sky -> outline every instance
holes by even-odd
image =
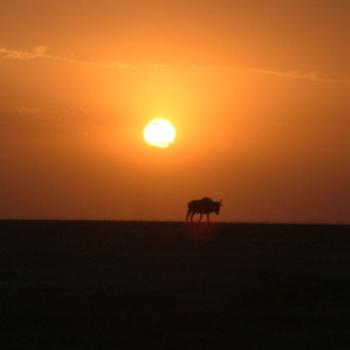
[[[350,223],[350,20],[350,1],[344,0],[222,1],[196,1],[38,0],[0,0],[0,218],[144,220],[184,220],[188,200],[205,197],[223,200],[222,212],[214,221],[243,222],[293,222]],[[154,148],[144,142],[142,132],[146,123],[157,116],[170,119],[177,129],[177,140],[167,149]]]

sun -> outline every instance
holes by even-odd
[[[157,118],[150,121],[145,127],[143,133],[144,139],[147,144],[157,147],[162,148],[166,148],[170,146],[174,141],[176,136],[176,132],[175,128],[171,122],[166,119],[161,118]]]

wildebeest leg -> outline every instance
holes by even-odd
[[[203,214],[204,213],[200,213],[199,222],[201,222]]]
[[[207,221],[209,224],[210,220],[210,215],[211,214],[207,213]]]
[[[186,222],[188,222],[190,214],[191,214],[191,212],[189,209],[186,216]]]
[[[190,217],[190,221],[192,222],[193,221],[193,217],[195,213],[194,211],[193,211]]]

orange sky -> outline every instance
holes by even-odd
[[[209,196],[224,200],[221,221],[350,222],[350,21],[350,2],[346,1],[216,1],[129,1],[1,0],[0,5],[0,190],[0,218],[55,218],[161,220],[184,220],[187,200]],[[176,125],[178,135],[174,145],[165,150],[148,147],[141,137],[146,121],[159,116],[167,117]]]

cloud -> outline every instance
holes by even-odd
[[[64,56],[54,55],[48,53],[48,48],[45,46],[37,46],[32,50],[28,51],[24,50],[12,49],[8,49],[0,46],[0,60],[29,60],[42,59],[58,61],[81,64],[100,67],[105,68],[120,69],[129,68],[135,68],[139,65],[130,63],[118,61],[91,61]]]
[[[25,51],[27,50],[9,49],[0,47],[0,60],[29,60],[42,59],[58,61],[76,64],[81,64],[108,69],[136,69],[141,67],[156,68],[180,68],[194,70],[211,71],[224,72],[228,73],[232,72],[239,73],[253,73],[273,76],[288,79],[302,80],[323,83],[350,83],[350,79],[345,78],[341,79],[324,77],[316,72],[284,71],[264,69],[262,68],[242,68],[229,66],[211,65],[203,65],[197,64],[191,65],[165,64],[154,62],[136,62],[110,61],[92,61],[71,57],[55,55],[49,54],[47,46],[37,46],[33,50]]]
[[[0,59],[3,60],[28,60],[42,58],[50,58],[47,54],[47,47],[45,46],[38,46],[31,50],[32,51],[15,50],[4,48],[0,48]]]

